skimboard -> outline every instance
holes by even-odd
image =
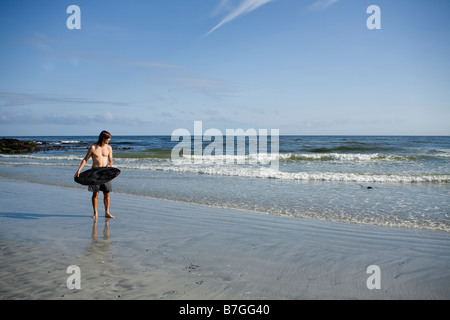
[[[119,169],[111,167],[101,167],[99,168],[95,168],[87,170],[79,174],[79,177],[74,178],[75,182],[84,185],[98,185],[106,183],[112,180],[118,176],[121,172]]]

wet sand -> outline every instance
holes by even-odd
[[[111,193],[111,212],[116,218],[111,220],[103,218],[102,195],[99,196],[99,220],[93,223],[89,191],[0,179],[0,299],[222,299],[226,300],[249,299],[450,299],[450,234],[445,232],[379,227],[273,216],[250,212],[201,206],[117,193]],[[81,289],[69,289],[67,268],[73,265],[79,266]],[[377,275],[366,273],[371,265],[379,266],[380,289],[368,289],[367,282],[369,277]]]

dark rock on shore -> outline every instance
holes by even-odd
[[[29,153],[37,150],[37,143],[33,141],[24,141],[16,139],[3,138],[1,139],[0,140],[0,153],[16,154],[21,153]]]
[[[76,145],[77,146],[63,145],[58,145],[50,144],[46,142],[42,142],[28,141],[9,138],[2,138],[0,141],[0,153],[9,154],[20,154],[36,152],[55,151],[78,150],[87,150],[90,144],[86,144],[86,146],[82,146]],[[115,150],[131,150],[131,147],[125,147],[111,146]]]
[[[46,142],[40,142],[40,144],[38,144],[36,150],[34,151],[56,151],[54,150],[61,151],[70,150],[70,146],[54,145],[49,144]]]

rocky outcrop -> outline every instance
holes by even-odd
[[[14,154],[27,153],[33,152],[37,150],[37,143],[33,141],[26,141],[15,139],[6,138],[2,138],[1,140],[0,138],[0,153]]]

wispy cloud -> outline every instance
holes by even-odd
[[[55,48],[55,44],[63,44],[67,40],[63,40],[56,38],[52,38],[43,33],[33,32],[30,36],[22,38],[16,40],[18,43],[26,45],[33,49],[37,49],[44,53],[47,59],[45,64],[42,65],[43,69],[48,72],[55,70],[57,59],[64,59],[74,66],[80,64],[84,61],[88,61],[92,63],[100,64],[108,64],[112,66],[122,66],[133,67],[179,69],[184,68],[183,66],[162,61],[148,61],[137,60],[130,57],[126,57],[100,53],[93,51],[81,51],[77,50],[63,51]],[[114,31],[113,26],[110,31]],[[103,28],[107,29],[108,25]]]
[[[175,85],[194,93],[200,93],[212,98],[219,99],[223,99],[224,97],[228,96],[234,92],[238,89],[238,85],[225,81],[215,79],[211,79],[202,77],[184,76],[180,76],[178,77],[173,77],[170,79]]]
[[[134,127],[139,126],[143,126],[151,124],[152,122],[141,118],[122,115],[113,114],[110,112],[99,114],[88,115],[86,114],[67,114],[63,115],[53,114],[45,114],[29,112],[25,113],[0,113],[0,124],[5,125],[50,125],[48,124],[64,126],[88,126],[100,123],[107,125],[113,125],[130,126]]]
[[[52,104],[63,105],[67,104],[74,105],[102,105],[127,106],[127,104],[122,102],[112,101],[100,100],[85,98],[77,98],[65,96],[60,96],[41,94],[26,93],[4,92],[0,92],[0,107],[9,107],[30,106],[34,106],[44,104]]]
[[[316,0],[314,3],[309,6],[309,9],[314,10],[324,10],[333,4],[339,1],[340,0]]]
[[[228,11],[228,13],[215,27],[210,30],[207,34],[208,35],[212,33],[219,28],[225,24],[241,16],[251,12],[264,5],[274,0],[241,0],[236,4],[231,3],[231,0],[222,0],[218,7],[216,8],[215,13],[224,11]]]
[[[180,65],[172,64],[163,62],[145,61],[130,61],[128,62],[123,62],[126,64],[132,66],[142,67],[157,68],[161,68],[178,69],[182,69],[186,68]]]

